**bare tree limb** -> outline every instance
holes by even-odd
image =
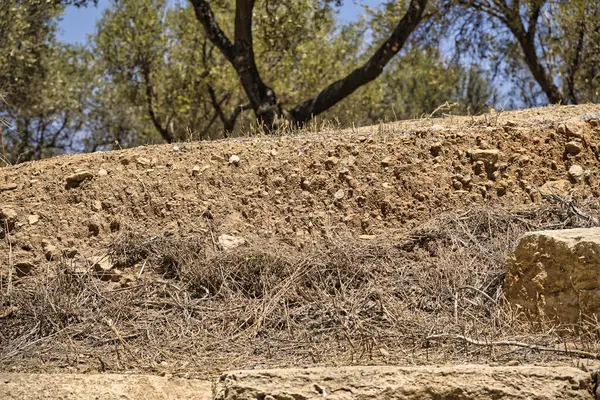
[[[374,80],[382,73],[385,66],[402,48],[410,35],[422,20],[428,0],[411,0],[407,12],[400,21],[391,35],[365,64],[351,72],[348,76],[333,83],[323,90],[314,98],[303,102],[294,107],[290,112],[294,120],[299,123],[303,123],[315,116],[327,110],[362,86]]]
[[[234,46],[219,26],[217,22],[208,0],[191,0],[197,18],[202,24],[210,41],[217,46],[226,58],[232,63],[234,58]]]
[[[538,351],[559,353],[560,354],[575,355],[583,358],[600,360],[600,353],[593,353],[575,349],[566,349],[548,347],[531,344],[515,341],[481,341],[457,334],[434,334],[426,337],[426,340],[435,340],[452,339],[462,341],[473,345],[490,347],[491,346],[509,346],[525,348]]]
[[[155,128],[167,143],[171,143],[175,140],[166,127],[163,127],[159,120],[154,110],[154,97],[155,95],[153,86],[151,82],[149,68],[145,65],[141,68],[145,83],[145,90],[147,105],[147,110],[150,118]]]

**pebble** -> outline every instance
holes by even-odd
[[[581,143],[577,141],[570,141],[565,144],[565,150],[568,154],[575,155],[579,154],[582,150],[583,148]]]
[[[390,157],[385,157],[381,162],[382,167],[388,167],[390,166],[392,161]]]
[[[331,169],[339,163],[339,159],[337,157],[333,156],[330,156],[325,162],[325,166],[327,169]]]
[[[77,187],[83,182],[86,180],[93,178],[93,174],[89,171],[85,170],[79,170],[74,173],[66,178],[67,186],[67,188],[72,188]]]
[[[91,209],[96,212],[98,212],[102,210],[102,205],[101,201],[97,200],[93,200],[91,204]]]
[[[575,180],[578,180],[582,178],[584,174],[584,169],[579,165],[572,165],[569,169],[568,171],[569,177]]]
[[[18,215],[16,211],[9,207],[1,207],[0,210],[0,220],[4,220],[9,226],[14,224],[17,221]]]
[[[34,225],[38,222],[40,218],[39,215],[35,215],[29,215],[28,217],[28,221],[29,225]]]
[[[107,170],[103,169],[100,169],[98,172],[98,176],[106,176],[108,174]]]
[[[18,185],[15,183],[9,183],[0,186],[0,192],[14,190],[18,188]]]
[[[138,157],[136,160],[138,164],[145,166],[150,165],[152,161],[147,158],[143,157]]]
[[[235,165],[239,165],[239,164],[241,160],[239,156],[237,155],[231,155],[229,159],[229,164]]]

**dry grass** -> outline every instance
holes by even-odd
[[[110,256],[118,266],[143,277],[126,288],[100,281],[91,273],[75,273],[67,262],[41,279],[24,279],[9,295],[2,289],[1,308],[11,312],[0,320],[0,368],[26,369],[38,364],[114,370],[170,371],[180,373],[218,368],[353,363],[420,363],[444,361],[508,361],[513,359],[542,360],[569,358],[525,348],[499,348],[425,340],[428,335],[439,333],[459,334],[481,341],[508,339],[549,346],[565,343],[584,350],[598,350],[600,324],[593,320],[585,330],[568,330],[551,327],[541,332],[514,313],[503,301],[502,285],[506,256],[523,232],[540,229],[590,225],[592,219],[573,213],[567,202],[516,213],[500,209],[480,208],[435,218],[401,243],[367,244],[334,237],[316,248],[300,250],[284,245],[255,244],[227,252],[217,250],[211,237],[156,237],[130,232],[122,235],[112,246]]]

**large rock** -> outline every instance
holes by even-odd
[[[77,374],[22,374],[0,373],[0,400],[16,400],[67,399],[71,400],[98,399],[106,400],[135,399],[162,400],[177,399],[211,400],[211,383],[207,381],[192,380],[145,375],[139,375],[93,374],[89,375]]]
[[[482,365],[459,365],[457,366],[438,366],[403,367],[381,366],[268,370],[243,371],[230,372],[223,375],[215,387],[214,400],[319,399],[406,399],[527,399],[534,400],[549,399],[594,399],[591,374],[572,367],[551,367],[532,366],[510,367],[493,367]]]
[[[523,235],[513,255],[509,256],[505,290],[508,301],[522,310],[532,318],[547,318],[563,323],[570,324],[579,322],[582,316],[600,316],[600,228],[576,229],[534,232]]]

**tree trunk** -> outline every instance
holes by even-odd
[[[236,0],[235,27],[235,38],[232,44],[219,26],[207,0],[190,0],[194,8],[196,17],[203,26],[209,39],[215,44],[235,69],[245,92],[260,124],[268,131],[278,127],[281,120],[286,119],[293,123],[302,124],[330,108],[362,86],[376,79],[382,72],[385,66],[402,48],[408,38],[422,20],[428,0],[411,0],[406,14],[400,21],[390,37],[363,66],[356,69],[346,77],[335,82],[327,87],[314,98],[296,105],[289,113],[284,111],[278,102],[275,92],[262,80],[256,64],[252,40],[252,13],[256,0]]]

